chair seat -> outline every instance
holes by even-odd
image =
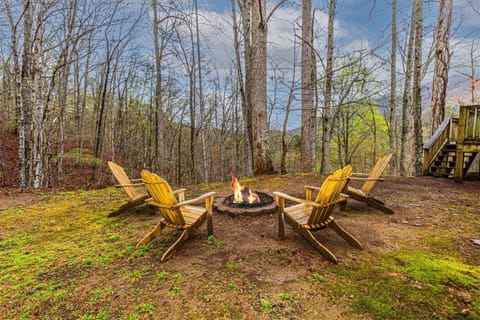
[[[304,225],[308,223],[308,218],[309,220],[311,210],[311,206],[308,206],[304,204],[299,204],[286,208],[285,208],[284,212],[288,215],[300,225]]]
[[[288,216],[293,220],[304,228],[310,230],[320,229],[325,227],[334,220],[334,216],[330,216],[325,220],[321,222],[323,223],[312,225],[308,223],[312,207],[304,204],[300,204],[291,207],[285,208],[284,213]]]
[[[191,225],[193,224],[206,213],[207,209],[205,208],[187,205],[181,208],[181,209],[186,225]]]

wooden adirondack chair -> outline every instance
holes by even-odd
[[[321,229],[328,226],[332,227],[334,231],[351,245],[359,249],[364,249],[359,241],[339,226],[331,215],[335,205],[339,201],[340,193],[345,188],[353,167],[349,165],[329,176],[325,179],[320,188],[306,186],[306,195],[305,199],[299,199],[280,192],[274,192],[278,207],[278,223],[279,227],[278,234],[281,239],[285,239],[284,221],[291,225],[296,231],[309,241],[312,246],[318,250],[324,257],[337,264],[337,259],[334,254],[314,237],[313,231]],[[312,202],[312,191],[319,190],[316,199]],[[289,207],[284,206],[286,200],[296,203]]]
[[[376,209],[388,214],[394,214],[394,211],[386,207],[384,202],[371,196],[370,193],[375,186],[377,181],[384,181],[384,179],[379,177],[382,175],[392,156],[392,154],[388,154],[383,157],[379,159],[372,170],[370,174],[363,174],[353,173],[349,180],[354,181],[363,181],[364,183],[360,188],[356,188],[350,185],[350,183],[343,193],[347,195],[347,197],[342,197],[342,206],[344,207],[347,201],[348,197],[356,200],[363,202]]]
[[[116,163],[109,161],[108,165],[118,183],[120,183],[115,187],[121,187],[127,195],[129,199],[128,202],[123,205],[118,209],[112,212],[108,215],[109,217],[116,216],[126,211],[131,208],[138,206],[144,203],[149,196],[146,191],[139,193],[137,192],[136,188],[144,185],[141,179],[135,179],[131,180],[127,175],[124,169]]]
[[[174,192],[166,181],[158,176],[144,169],[141,173],[142,179],[149,193],[153,197],[145,202],[157,207],[162,216],[159,222],[136,246],[136,248],[151,241],[154,237],[158,235],[165,226],[181,230],[182,232],[178,239],[166,250],[160,261],[163,262],[170,258],[174,252],[178,250],[194,231],[207,220],[207,231],[208,235],[213,235],[212,210],[214,192],[208,192],[197,198],[185,201],[183,195],[184,189]],[[204,200],[205,207],[196,206],[190,205]],[[177,201],[174,193],[181,193]]]

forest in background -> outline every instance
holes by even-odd
[[[339,7],[336,0],[326,1],[323,8],[314,8],[311,1],[230,1],[230,20],[221,25],[206,14],[199,0],[137,2],[80,0],[36,1],[6,1],[0,5],[0,13],[4,18],[1,26],[0,119],[2,142],[0,149],[0,177],[2,185],[38,188],[62,186],[73,176],[83,176],[85,187],[99,185],[106,160],[114,160],[131,171],[147,168],[162,175],[174,184],[223,181],[231,170],[240,176],[265,173],[329,172],[350,162],[357,171],[368,171],[377,158],[388,152],[395,153],[389,173],[407,176],[421,173],[422,148],[425,141],[444,118],[456,113],[455,106],[448,106],[445,99],[448,81],[452,8],[452,0],[441,0],[435,25],[424,25],[423,4],[429,1],[412,0],[407,13],[397,18],[397,1],[391,1],[391,32],[385,40],[390,55],[378,58],[379,51],[362,49],[346,51],[336,44],[335,19]],[[293,57],[289,64],[281,63],[269,54],[268,26],[278,10],[285,7],[302,11],[301,19],[291,21]],[[229,66],[217,65],[204,33],[213,30],[229,34],[233,46],[227,60],[231,61]],[[471,83],[465,104],[478,104],[477,89],[478,44],[472,39],[466,82]],[[289,130],[289,117],[296,111],[301,112],[300,130]],[[378,69],[390,72],[389,84],[377,78]],[[329,21],[322,30],[316,17],[321,11]],[[429,87],[422,82],[428,73],[433,73]],[[432,108],[422,108],[427,96]]]

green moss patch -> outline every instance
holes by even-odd
[[[480,285],[480,268],[466,264],[454,258],[441,256],[419,251],[401,251],[378,257],[379,261],[374,264],[370,262],[352,266],[328,268],[332,273],[337,275],[334,281],[329,283],[336,296],[345,298],[351,301],[351,308],[353,312],[368,313],[376,319],[479,319]]]

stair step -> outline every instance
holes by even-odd
[[[429,169],[429,175],[440,177],[450,178],[454,177],[455,173],[456,161],[456,155],[457,145],[454,143],[449,143],[444,145],[432,163]],[[479,152],[467,152],[463,154],[463,175],[465,175]]]
[[[452,178],[454,176],[453,173],[434,173],[433,176],[437,177],[441,177]]]
[[[456,154],[456,150],[455,152],[442,150],[439,154],[441,156],[455,156]]]
[[[436,165],[447,164],[451,164],[455,165],[456,161],[454,160],[435,160],[434,163]]]
[[[445,146],[444,144],[443,150],[447,150],[454,151],[457,149],[457,145],[455,144],[446,144]]]

